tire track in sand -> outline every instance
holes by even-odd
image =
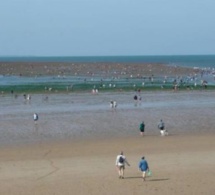
[[[54,170],[40,177],[39,177],[36,179],[37,181],[45,178],[55,173],[61,169],[55,165],[53,160],[49,159],[45,159],[49,162],[49,164]],[[52,152],[52,151],[50,150],[43,155],[45,158]]]

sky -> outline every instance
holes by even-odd
[[[186,55],[215,54],[215,27],[214,23],[215,17],[215,0],[109,0],[1,0],[0,5],[0,56],[95,56],[140,55]]]

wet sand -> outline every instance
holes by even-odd
[[[97,94],[81,93],[49,94],[48,100],[44,100],[45,94],[34,94],[30,101],[24,100],[22,94],[16,98],[12,95],[2,95],[0,105],[2,109],[0,111],[1,118],[0,135],[0,144],[29,143],[40,141],[45,141],[57,139],[72,139],[113,138],[118,137],[137,136],[139,124],[143,119],[146,125],[146,135],[158,135],[157,125],[161,118],[164,120],[167,130],[170,130],[170,134],[179,134],[210,133],[214,131],[215,122],[214,117],[214,109],[215,101],[214,99],[215,91],[183,91],[179,92],[167,91],[141,92],[142,98],[141,102],[135,102],[133,97],[137,92],[106,92]],[[33,121],[33,113],[39,113],[39,121],[36,126]],[[115,100],[118,105],[116,109],[111,109],[109,105],[111,100]]]
[[[192,68],[176,66],[169,66],[164,64],[154,63],[104,63],[100,62],[92,63],[78,63],[72,62],[70,63],[62,62],[6,62],[0,62],[0,75],[10,75],[33,76],[45,76],[49,75],[56,76],[58,75],[63,76],[73,75],[88,76],[93,76],[114,77],[119,77],[117,76],[125,77],[129,77],[132,75],[133,77],[150,76],[172,76],[177,77],[175,76],[193,75],[197,74],[202,70]]]
[[[48,100],[44,101],[44,94],[34,94],[30,102],[25,102],[22,96],[15,98],[11,95],[2,95],[0,105],[1,124],[0,129],[0,154],[1,158],[0,165],[1,175],[0,194],[45,194],[126,194],[188,194],[214,194],[215,188],[214,176],[215,160],[214,108],[215,102],[214,97],[215,91],[196,91],[170,92],[154,91],[154,92],[141,92],[142,99],[141,104],[134,102],[132,92],[92,94],[88,93],[50,94]],[[126,167],[125,180],[118,179],[115,164],[116,155],[123,150],[132,167]],[[142,182],[137,166],[142,154],[148,160],[152,175],[146,182]],[[170,134],[168,137],[160,137],[157,128],[157,124],[162,117]],[[144,119],[146,126],[145,136],[141,137],[138,130],[139,124]],[[117,100],[118,106],[116,110],[110,110],[109,100]],[[39,120],[36,126],[33,121],[33,112],[39,113]]]

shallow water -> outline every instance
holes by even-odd
[[[27,87],[33,85],[40,86],[40,85],[49,87],[49,85],[58,84],[64,85],[68,87],[71,87],[78,84],[83,84],[81,85],[89,84],[96,85],[94,86],[105,88],[114,88],[113,86],[119,87],[123,87],[128,86],[133,87],[134,85],[138,86],[142,86],[143,82],[146,86],[159,86],[172,85],[173,81],[176,79],[179,85],[182,78],[184,84],[194,86],[194,83],[198,84],[196,85],[201,85],[203,79],[207,81],[209,85],[214,85],[215,83],[214,75],[212,74],[204,74],[202,78],[200,75],[196,75],[195,79],[191,78],[193,77],[186,76],[178,78],[177,76],[175,77],[168,77],[164,80],[166,80],[166,84],[163,83],[164,79],[164,77],[153,77],[153,82],[151,82],[149,78],[146,77],[142,78],[133,78],[125,77],[125,76],[114,78],[116,77],[103,77],[98,75],[96,76],[40,76],[33,77],[15,76],[4,76],[0,75],[0,86],[5,86],[9,87],[18,86],[22,85]]]
[[[159,135],[157,125],[161,117],[164,121],[167,129],[171,135],[178,135],[186,133],[194,133],[213,132],[213,128],[215,124],[214,116],[215,114],[214,108],[215,102],[214,96],[215,92],[211,91],[203,91],[163,92],[141,92],[142,101],[137,103],[132,99],[135,93],[129,92],[115,93],[101,93],[94,95],[89,93],[49,94],[48,100],[44,100],[45,94],[35,94],[30,101],[26,101],[21,95],[16,98],[12,95],[0,96],[0,119],[1,123],[0,130],[0,140],[1,144],[21,143],[29,143],[57,139],[77,139],[125,136],[139,136],[139,123],[144,119],[146,126],[146,130],[145,134],[149,136]],[[109,103],[112,100],[117,101],[118,105],[115,110],[110,108]],[[37,125],[34,124],[33,117],[34,112],[39,113],[39,120]]]

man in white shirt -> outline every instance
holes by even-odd
[[[121,151],[121,152],[118,156],[117,154],[116,160],[116,164],[115,162],[118,171],[119,177],[119,179],[124,179],[124,173],[125,165],[126,163],[129,167],[130,165],[127,160],[125,156],[123,155],[123,151]]]
[[[33,117],[33,118],[36,125],[39,118],[37,113],[35,113],[34,112]]]

